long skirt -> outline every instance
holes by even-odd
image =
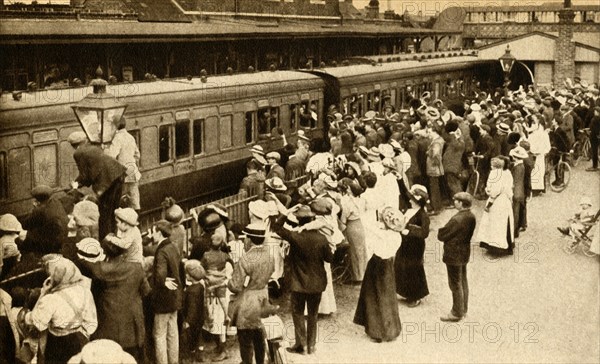
[[[349,254],[353,281],[362,281],[365,272],[367,261],[365,239],[365,231],[362,223],[360,219],[349,220],[346,226],[346,230],[344,231],[346,239],[349,243]]]
[[[395,272],[396,292],[403,297],[410,301],[414,301],[422,298],[428,295],[429,292],[422,258],[408,257],[401,254],[401,249],[398,249],[394,263]]]
[[[535,162],[534,167],[531,173],[531,180],[532,190],[536,191],[540,191],[545,190],[545,181],[546,165],[546,161],[545,154],[535,154]]]
[[[365,332],[371,338],[379,341],[391,341],[400,335],[401,329],[401,321],[399,316],[398,305],[395,294],[394,273],[394,267],[393,258],[387,259],[383,259],[376,255],[373,255],[367,265],[354,318],[354,323],[365,327]]]
[[[54,364],[67,363],[74,355],[78,354],[87,342],[87,340],[81,333],[74,333],[63,336],[55,336],[48,332],[48,337],[44,357],[45,355],[45,362]]]
[[[337,308],[336,303],[333,287],[332,274],[331,267],[329,263],[325,263],[325,267],[327,278],[327,285],[325,290],[322,294],[320,303],[318,313],[328,315],[332,313],[336,312]]]

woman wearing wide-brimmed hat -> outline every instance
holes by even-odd
[[[421,299],[429,294],[426,276],[423,264],[423,259],[425,247],[425,240],[429,234],[430,219],[424,209],[428,201],[429,197],[427,189],[421,185],[415,184],[410,188],[411,201],[411,208],[405,212],[406,224],[404,228],[401,232],[402,236],[402,244],[396,253],[394,264],[395,265],[396,291],[399,295],[405,298],[409,307],[416,307],[421,303]]]
[[[394,278],[394,256],[402,241],[401,232],[404,228],[404,217],[397,209],[387,207],[382,210],[381,221],[377,223],[378,227],[374,232],[379,243],[374,247],[373,253],[367,265],[354,318],[354,323],[365,327],[365,331],[368,336],[377,342],[390,341],[398,337],[401,331],[401,325],[395,293],[396,289]]]

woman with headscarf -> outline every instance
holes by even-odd
[[[401,232],[402,236],[402,244],[396,253],[394,264],[395,264],[396,292],[407,300],[408,307],[416,307],[421,303],[421,299],[429,294],[427,282],[423,263],[423,259],[425,247],[425,240],[429,234],[430,219],[424,209],[428,201],[429,197],[427,190],[424,186],[416,184],[410,188],[411,201],[411,208],[405,212],[406,224],[404,228]]]
[[[47,341],[45,346],[44,355],[45,362],[52,363],[66,363],[71,357],[80,352],[82,348],[89,340],[90,335],[94,333],[98,325],[94,300],[87,281],[73,262],[56,254],[49,254],[42,258],[44,269],[48,275],[42,287],[40,296],[34,308],[24,316],[25,323],[34,327],[39,331],[48,330]]]
[[[385,207],[382,212],[382,221],[377,224],[376,237],[379,243],[373,248],[373,254],[367,264],[366,269],[354,318],[354,323],[365,327],[365,331],[369,337],[378,342],[390,341],[398,337],[401,331],[401,325],[395,293],[396,288],[394,282],[394,255],[402,240],[400,233],[404,227],[404,216],[398,211],[390,207]]]
[[[512,254],[514,246],[514,217],[512,208],[513,190],[513,178],[511,173],[505,160],[501,158],[492,158],[491,164],[492,168],[486,186],[486,192],[489,198],[483,213],[481,221],[478,227],[477,237],[476,241],[480,241],[480,246],[495,254]]]

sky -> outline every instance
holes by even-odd
[[[391,8],[398,14],[402,14],[406,10],[413,14],[417,14],[420,10],[424,16],[434,16],[437,11],[442,11],[448,7],[461,6],[512,6],[517,5],[521,6],[528,5],[540,5],[549,2],[557,2],[562,3],[562,0],[523,0],[519,1],[515,0],[458,0],[454,1],[448,0],[380,0],[380,11],[382,12],[388,9],[388,4],[391,4]],[[590,0],[572,0],[573,5],[598,5],[598,1]],[[353,4],[357,9],[361,9],[368,5],[369,0],[353,0]]]

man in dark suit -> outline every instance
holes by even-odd
[[[62,245],[67,239],[67,232],[68,218],[63,206],[59,200],[52,196],[53,190],[49,186],[43,185],[39,185],[32,190],[31,194],[34,199],[34,208],[27,218],[22,221],[23,229],[27,230],[27,234],[25,240],[19,245],[19,249],[23,252],[33,252],[37,256],[41,257],[42,255],[60,252]]]
[[[327,280],[324,263],[333,261],[333,252],[326,237],[316,230],[293,231],[283,227],[285,215],[275,225],[275,231],[283,239],[289,242],[290,246],[289,258],[289,271],[285,274],[291,294],[292,315],[295,331],[295,345],[287,350],[293,353],[303,353],[306,346],[309,355],[314,353],[315,349],[317,330],[317,315],[322,293],[326,288]],[[315,215],[308,206],[301,206],[289,219],[297,219],[299,226],[304,225],[313,220]],[[308,313],[307,324],[304,323],[304,311],[306,305]]]
[[[470,211],[473,199],[471,195],[465,192],[461,192],[454,195],[454,204],[458,212],[448,222],[445,226],[438,231],[438,240],[444,242],[444,246],[443,261],[447,267],[449,286],[452,292],[453,300],[453,306],[451,312],[447,315],[440,318],[443,321],[448,321],[455,322],[459,321],[466,315],[468,308],[468,291],[467,272],[466,268],[470,255],[470,242],[475,230],[476,223],[476,219],[472,212]]]
[[[181,261],[178,249],[169,239],[171,232],[171,224],[165,220],[159,220],[152,229],[152,238],[158,245],[155,255],[152,273],[152,295],[151,300],[154,313],[154,326],[153,333],[155,345],[156,362],[162,364],[179,362],[179,342],[177,316],[177,311],[182,308],[183,288],[180,269]]]
[[[105,154],[99,146],[86,143],[87,138],[83,132],[74,132],[69,136],[68,140],[75,150],[73,157],[78,167],[79,175],[72,184],[72,188],[77,188],[81,185],[86,186],[91,186],[94,192],[98,197],[100,217],[99,224],[99,237],[101,241],[108,234],[116,231],[116,226],[114,212],[119,206],[123,184],[126,172],[126,168],[115,159]]]

